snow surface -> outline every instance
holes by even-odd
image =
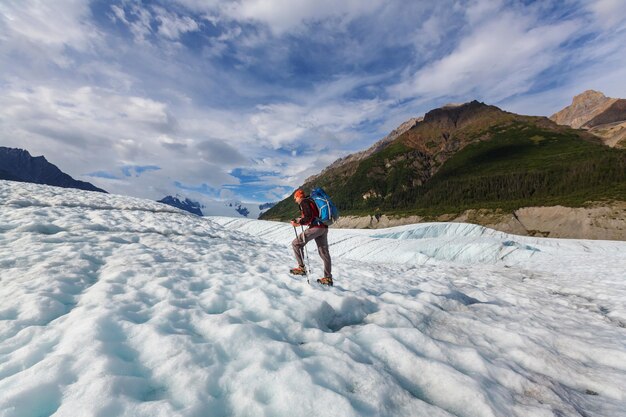
[[[291,226],[279,223],[229,218],[201,218],[152,201],[0,180],[0,416],[463,416],[626,416],[626,242],[542,239],[513,236],[469,224],[424,224],[374,230],[331,230],[329,236],[336,280],[334,288],[310,285],[285,273],[294,264],[289,245],[295,234]],[[323,270],[312,242],[308,250],[314,272]]]

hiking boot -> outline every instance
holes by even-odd
[[[317,282],[322,285],[334,286],[333,285],[333,279],[329,277],[325,277],[318,279]]]
[[[290,269],[290,273],[294,275],[307,275],[307,272],[305,267],[304,266],[300,266],[295,268]]]

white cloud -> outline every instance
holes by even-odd
[[[377,9],[383,2],[379,0],[373,0],[365,2],[358,0],[346,0],[339,2],[332,0],[320,0],[313,2],[306,0],[244,0],[233,4],[226,10],[228,15],[238,20],[246,20],[259,21],[265,24],[276,34],[296,29],[301,25],[330,18],[349,21],[362,15],[370,13]]]
[[[113,20],[117,19],[118,20],[128,25],[129,23],[126,17],[126,14],[123,8],[116,5],[112,5],[111,8],[114,14],[114,16]]]
[[[177,180],[193,185],[205,183],[217,187],[226,182],[233,183],[237,180],[227,174],[229,163],[222,164],[220,158],[210,153],[230,151],[231,165],[244,159],[229,146],[220,141],[210,144],[204,143],[197,149],[191,145],[201,143],[202,138],[185,139],[185,131],[177,132],[176,122],[166,104],[144,97],[119,95],[113,92],[88,86],[72,90],[42,86],[29,89],[13,90],[0,97],[0,135],[5,138],[3,145],[24,148],[34,153],[45,155],[75,177],[97,171],[109,171],[123,165],[156,165],[162,167],[161,171],[145,173],[140,180],[134,178],[121,181],[89,178],[92,182],[104,186],[103,181],[114,192],[120,192],[134,185],[137,193],[145,194],[150,187],[146,188],[143,183],[165,181],[160,187]],[[173,161],[171,150],[159,144],[163,142],[183,143],[182,151]],[[207,153],[206,158],[198,158],[198,151]]]
[[[36,87],[10,90],[0,98],[1,107],[0,114],[4,127],[13,129],[14,134],[22,138],[47,132],[47,136],[61,143],[71,146],[98,145],[105,137],[109,141],[121,140],[134,143],[142,139],[146,133],[159,128],[163,129],[170,121],[164,104],[153,100],[134,96],[127,97],[105,90],[87,86],[71,90],[41,86]]]
[[[199,25],[195,20],[188,16],[182,16],[182,17],[168,11],[161,7],[155,7],[155,20],[159,22],[158,33],[162,36],[171,40],[177,40],[182,35],[189,32],[194,32],[199,30]]]
[[[116,5],[112,5],[111,8],[114,14],[114,18],[126,24],[133,35],[135,42],[140,43],[145,43],[147,37],[152,34],[152,26],[151,28],[152,15],[149,10],[137,4],[132,4],[127,11],[123,8]]]
[[[505,100],[502,104],[511,111],[541,115],[549,115],[570,104],[573,96],[589,89],[601,91],[611,97],[626,97],[626,64],[626,56],[623,52],[626,41],[626,26],[621,29],[619,23],[626,24],[626,2],[621,1],[590,1],[583,0],[579,5],[586,6],[581,10],[590,12],[584,25],[576,35],[593,37],[593,41],[579,45],[574,49],[569,49],[568,64],[563,70],[558,88],[538,92]]]
[[[10,32],[4,34],[5,37],[18,38],[31,42],[57,48],[67,46],[80,50],[86,50],[98,34],[94,27],[88,23],[89,5],[85,0],[59,0],[54,2],[38,0],[3,0],[0,4],[0,31],[3,25]]]
[[[236,148],[221,140],[217,139],[210,139],[196,144],[196,148],[198,152],[198,156],[204,161],[216,164],[224,167],[245,165],[248,161]]]
[[[309,145],[319,149],[332,144],[336,145],[354,139],[354,132],[359,124],[372,119],[378,119],[389,104],[376,99],[372,100],[344,101],[334,96],[322,101],[312,100],[303,104],[287,103],[282,103],[257,106],[257,111],[250,116],[249,122],[253,129],[255,137],[275,148],[286,146],[304,140]]]
[[[183,16],[159,6],[146,7],[139,4],[131,4],[126,9],[117,5],[111,5],[112,19],[117,20],[127,25],[137,43],[145,43],[150,35],[155,34],[166,40],[175,41],[179,40],[183,34],[200,30],[200,26],[196,20],[189,16]],[[157,28],[155,33],[153,28]]]
[[[626,2],[623,0],[594,0],[588,3],[588,7],[596,16],[600,24],[606,27],[612,27],[626,23]]]
[[[284,103],[286,104],[264,105],[258,107],[258,112],[250,117],[249,122],[255,129],[256,136],[263,140],[267,140],[273,147],[278,148],[299,138],[306,132],[311,123],[308,119],[308,116],[302,107],[292,104]]]
[[[492,18],[501,11],[503,4],[503,0],[470,0],[465,8],[465,13],[468,23],[473,26],[479,24],[482,20]]]
[[[36,154],[43,154],[73,176],[78,177],[96,171],[112,171],[123,165],[156,165],[163,169],[144,173],[140,178],[107,179],[94,177],[82,178],[115,193],[127,193],[156,199],[166,189],[173,193],[173,180],[195,187],[205,184],[218,189],[224,184],[239,183],[227,172],[234,167],[250,165],[253,157],[270,152],[267,148],[294,145],[304,138],[314,138],[319,149],[341,138],[368,113],[377,114],[375,103],[314,108],[290,104],[263,106],[247,116],[257,122],[245,123],[239,111],[209,110],[183,110],[184,118],[178,121],[167,104],[144,97],[122,95],[112,91],[88,86],[72,89],[39,86],[34,88],[12,89],[0,98],[0,135],[8,139],[2,145],[24,148]],[[266,158],[256,167],[279,173],[261,178],[258,184],[294,186],[336,158],[336,151],[303,156]]]
[[[359,0],[344,0],[340,2],[333,0],[319,0],[314,2],[307,0],[249,0],[227,1],[175,0],[180,4],[194,11],[207,13],[215,20],[230,20],[243,23],[248,22],[258,22],[265,25],[277,36],[289,31],[299,31],[301,26],[327,19],[335,19],[337,24],[345,23],[364,15],[371,14],[386,3],[382,0],[370,0],[366,2]]]
[[[461,40],[457,48],[446,56],[417,71],[409,80],[395,86],[389,91],[402,97],[423,96],[473,96],[495,102],[507,97],[527,91],[532,85],[538,74],[554,65],[562,57],[557,48],[579,28],[579,22],[567,21],[550,25],[535,25],[530,18],[507,12],[502,12],[498,16],[480,24],[468,36]]]
[[[278,201],[281,200],[287,196],[291,192],[285,193],[285,189],[280,187],[276,187],[267,191],[264,196],[267,201],[272,202]]]

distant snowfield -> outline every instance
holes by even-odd
[[[152,201],[0,180],[0,416],[418,416],[626,416],[626,242],[542,239],[513,236],[469,224],[425,224],[373,230],[330,230],[329,238],[334,264],[335,288],[326,288],[291,277],[293,227],[280,223],[218,217],[201,218]],[[308,246],[314,274],[322,270],[313,242]]]

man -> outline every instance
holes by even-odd
[[[319,211],[316,204],[310,197],[306,196],[303,190],[299,189],[294,192],[294,200],[299,206],[301,214],[300,218],[292,220],[291,223],[294,228],[298,226],[308,226],[292,243],[294,254],[299,266],[290,270],[291,274],[302,275],[307,275],[303,257],[305,244],[314,239],[317,245],[318,252],[324,263],[324,277],[317,280],[318,283],[325,285],[333,286],[333,281],[331,271],[331,260],[328,243],[328,227],[319,220]]]

